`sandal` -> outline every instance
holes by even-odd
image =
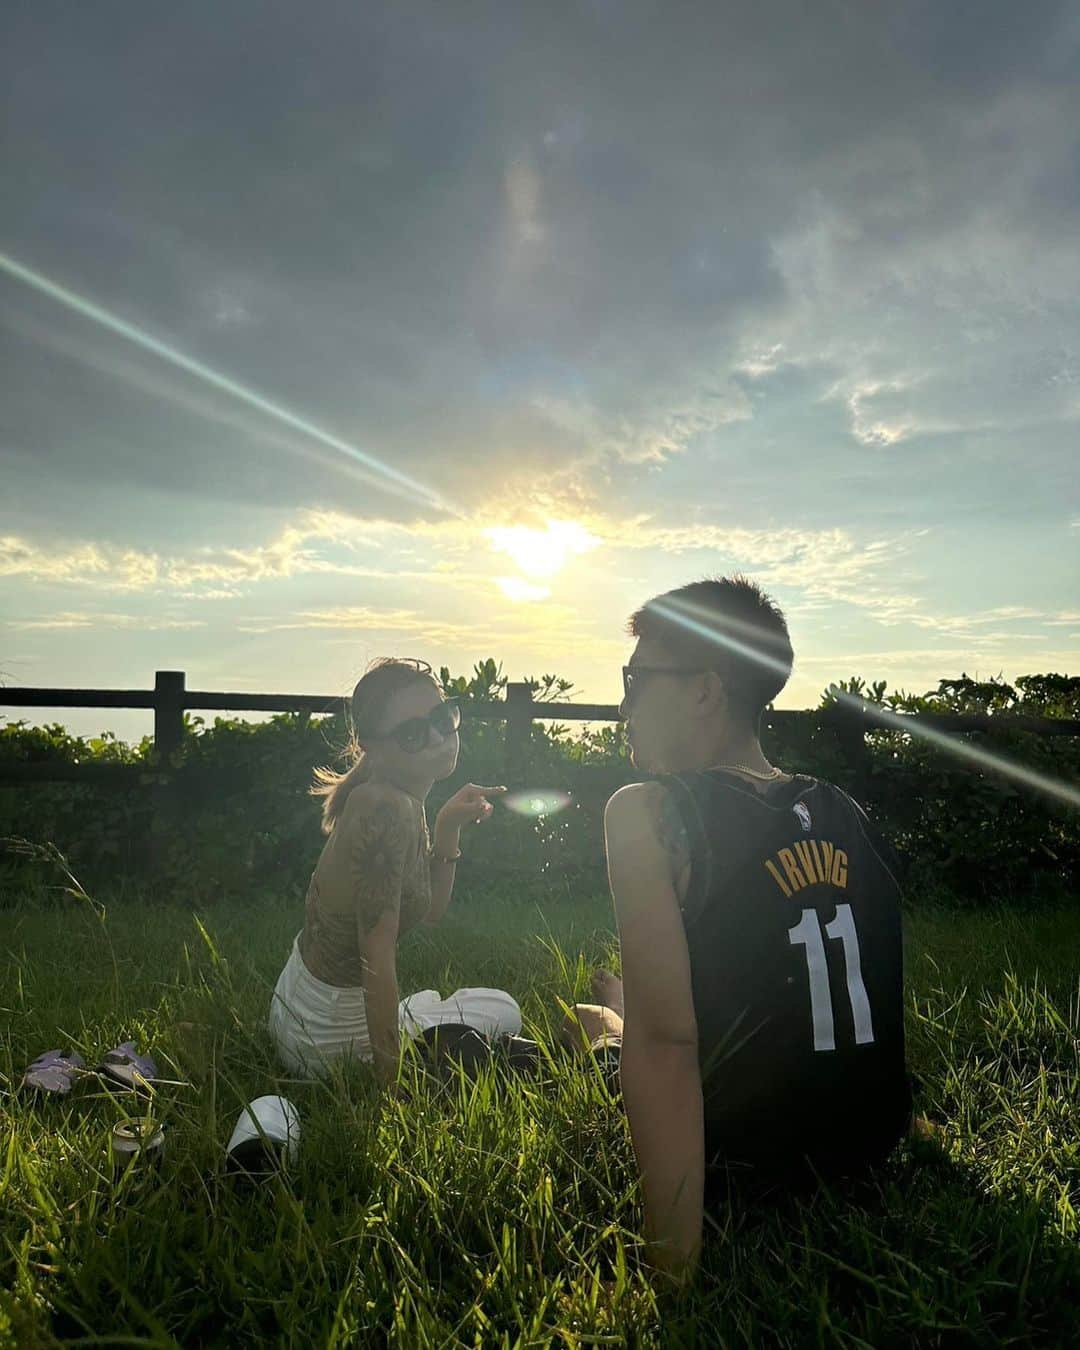
[[[463,1069],[467,1078],[475,1078],[481,1067],[492,1060],[492,1046],[483,1034],[464,1024],[442,1023],[426,1029],[415,1041],[424,1062],[443,1078],[453,1077],[455,1065]]]
[[[86,1071],[85,1061],[78,1053],[70,1049],[55,1049],[42,1054],[31,1063],[21,1080],[20,1087],[57,1095],[66,1095],[71,1089],[76,1078]]]
[[[130,1090],[143,1089],[154,1084],[158,1079],[158,1071],[155,1061],[148,1055],[138,1055],[135,1042],[125,1042],[106,1053],[102,1062],[97,1068],[97,1072],[111,1082],[109,1086],[115,1085]]]

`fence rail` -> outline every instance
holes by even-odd
[[[348,702],[339,695],[276,694],[187,690],[185,671],[157,671],[152,690],[93,690],[69,688],[0,687],[0,706],[25,707],[149,709],[154,712],[154,740],[160,765],[167,766],[170,755],[183,743],[185,711],[197,711],[331,714],[344,712]],[[819,710],[766,710],[764,724],[775,729],[812,718],[816,725],[833,727],[858,783],[867,767],[866,730],[897,729],[897,722],[931,727],[946,733],[1021,731],[1040,736],[1080,736],[1080,719],[1043,718],[1019,714],[884,714],[865,702],[859,706],[841,705]],[[617,705],[535,701],[527,682],[508,682],[505,699],[466,704],[462,712],[469,719],[507,722],[507,767],[519,762],[532,721],[620,721]],[[137,766],[37,762],[0,765],[0,783],[84,782],[123,783],[147,772]]]

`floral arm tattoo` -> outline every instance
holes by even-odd
[[[660,784],[654,784],[647,799],[647,808],[654,835],[662,847],[667,858],[672,878],[677,880],[685,867],[689,865],[691,858],[688,836],[672,794]]]
[[[358,923],[361,933],[368,933],[385,913],[400,908],[405,866],[411,849],[415,849],[415,824],[405,804],[392,799],[381,799],[357,814],[351,824],[348,859],[349,869],[356,898]]]

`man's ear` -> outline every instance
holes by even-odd
[[[700,716],[710,716],[719,711],[726,709],[728,705],[728,696],[720,675],[714,671],[706,671],[703,675],[698,697],[696,710]]]

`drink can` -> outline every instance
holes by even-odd
[[[155,1168],[160,1165],[164,1147],[164,1130],[161,1126],[137,1117],[120,1121],[113,1127],[110,1138],[113,1175],[118,1179],[134,1161],[141,1167],[151,1166]]]

